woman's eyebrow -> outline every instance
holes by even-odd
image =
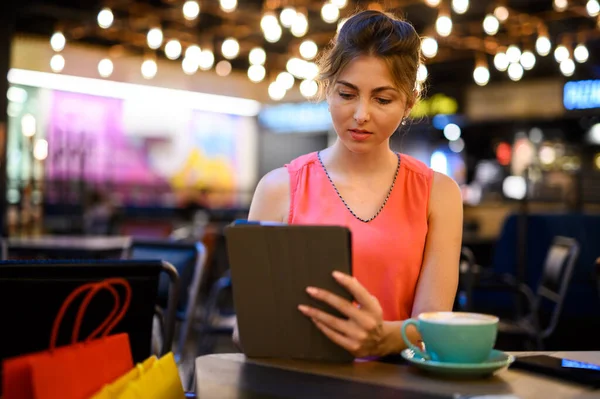
[[[374,93],[383,91],[388,90],[398,91],[395,87],[391,86],[382,86],[380,87],[375,88],[371,91]],[[350,83],[346,81],[340,80],[337,83],[358,91],[359,91],[357,86]]]

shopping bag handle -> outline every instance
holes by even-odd
[[[100,332],[105,329],[110,322],[115,316],[120,306],[120,301],[119,296],[115,288],[111,285],[105,285],[95,284],[90,286],[90,290],[80,305],[75,321],[71,338],[72,345],[78,341],[80,329],[85,312],[89,304],[97,292],[104,288],[108,290],[112,295],[114,299],[113,307],[110,313],[96,329],[92,332],[88,338],[95,337]]]
[[[102,324],[87,337],[85,343],[97,337],[101,333],[101,337],[107,336],[124,316],[129,307],[131,299],[131,289],[127,280],[120,278],[109,278],[95,284],[90,292],[88,293],[80,306],[75,322],[74,328],[72,334],[72,343],[79,341],[79,333],[85,312],[89,304],[98,291],[104,288],[108,289],[113,295],[115,299],[115,303],[111,312],[105,319]],[[125,299],[121,308],[120,304],[119,297],[113,285],[122,285],[125,289]],[[120,312],[115,316],[115,314],[120,308]]]
[[[87,290],[90,290],[97,286],[101,287],[98,282],[84,284],[78,287],[73,291],[69,295],[64,301],[54,321],[50,342],[50,350],[56,349],[56,343],[61,323],[68,308],[71,304],[79,295]],[[115,304],[111,312],[101,325],[100,327],[105,328],[110,320],[118,310],[118,297],[115,289],[111,286],[105,286],[111,293],[115,299]],[[83,318],[79,311],[76,320],[76,325],[78,320]]]
[[[85,311],[92,299],[98,291],[104,288],[108,289],[115,299],[113,308],[101,325],[92,332],[86,340],[86,342],[94,338],[104,330],[102,336],[106,336],[116,325],[123,317],[129,306],[131,298],[131,288],[129,284],[125,279],[119,278],[111,278],[97,282],[85,284],[80,286],[70,293],[63,303],[54,321],[50,342],[50,350],[55,350],[60,326],[68,308],[75,299],[82,293],[89,290],[81,305],[76,318],[74,328],[72,334],[72,343],[76,343],[79,336],[79,332]],[[123,306],[118,314],[119,308],[119,296],[113,285],[122,285],[126,291],[126,296]]]

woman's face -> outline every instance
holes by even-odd
[[[351,152],[366,152],[385,143],[387,145],[391,136],[396,130],[404,117],[408,115],[411,109],[407,105],[406,97],[395,85],[386,63],[382,60],[373,56],[360,56],[352,61],[344,68],[328,93],[327,97],[334,127],[340,140]]]

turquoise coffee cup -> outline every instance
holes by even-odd
[[[487,360],[495,344],[497,333],[498,318],[494,316],[474,313],[460,312],[430,312],[420,314],[417,319],[409,319],[404,322],[401,328],[401,332],[403,339],[409,348],[426,359],[435,361],[451,363],[480,363]],[[406,334],[406,330],[409,325],[414,325],[420,333],[425,347],[424,352],[411,343]]]

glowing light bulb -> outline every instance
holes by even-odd
[[[182,9],[184,17],[187,20],[193,20],[197,18],[200,12],[200,6],[198,2],[194,0],[189,0],[184,3],[184,4]]]
[[[181,56],[182,51],[182,47],[179,41],[177,40],[170,40],[165,46],[165,54],[167,58],[171,60],[175,60]]]
[[[483,27],[485,32],[489,35],[494,35],[498,32],[500,24],[499,25],[499,20],[494,15],[488,14],[485,18],[483,22]]]
[[[59,52],[63,50],[66,44],[66,39],[62,32],[55,32],[52,36],[50,40],[51,47],[54,51]]]
[[[151,79],[155,77],[157,73],[157,63],[153,60],[146,60],[142,63],[141,70],[142,76],[146,79]]]
[[[56,73],[61,73],[65,66],[65,60],[63,56],[59,54],[55,54],[51,59],[50,62],[50,66],[52,71]]]
[[[548,55],[550,52],[552,44],[551,43],[548,37],[544,36],[539,36],[536,41],[536,50],[539,55],[544,56]]]
[[[317,55],[318,49],[318,48],[315,42],[310,40],[305,40],[307,41],[302,42],[299,48],[299,51],[301,55],[304,59],[311,60]]]
[[[436,31],[442,36],[446,37],[450,35],[452,31],[453,24],[451,19],[447,16],[440,16],[436,21]]]
[[[421,48],[422,54],[429,58],[432,58],[436,56],[438,51],[438,43],[434,38],[430,37],[426,37],[422,39]]]
[[[474,69],[473,75],[474,81],[480,86],[484,86],[488,83],[490,78],[490,74],[489,69],[483,66],[480,66]]]
[[[104,8],[98,13],[97,18],[98,25],[102,28],[105,29],[109,28],[113,24],[114,20],[114,16],[112,12],[109,8]]]
[[[163,39],[163,33],[161,29],[159,28],[153,28],[148,31],[147,38],[147,43],[149,48],[153,49],[157,49],[162,45]]]
[[[100,76],[104,78],[110,77],[113,72],[114,67],[113,63],[110,59],[106,58],[100,61],[98,65],[98,71]]]
[[[221,48],[223,56],[228,59],[232,59],[236,57],[238,55],[240,48],[239,44],[237,40],[233,38],[227,38],[223,43]]]

